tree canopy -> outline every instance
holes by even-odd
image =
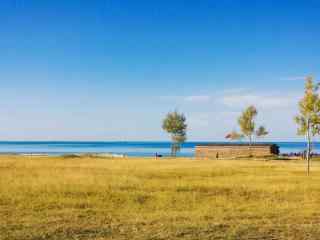
[[[240,127],[242,134],[249,138],[250,143],[252,142],[252,138],[255,130],[255,124],[254,120],[258,113],[256,108],[253,106],[249,106],[249,107],[245,109],[242,113],[242,114],[238,119],[238,123]]]
[[[186,116],[182,113],[177,112],[179,111],[173,111],[175,112],[170,112],[168,113],[163,121],[162,128],[171,135],[172,143],[171,149],[171,153],[174,157],[179,150],[180,150],[181,146],[182,143],[186,141],[187,137],[186,133],[187,131]]]
[[[266,130],[264,126],[260,126],[256,131],[256,133],[255,133],[258,138],[261,138],[267,135],[268,135],[268,131]]]
[[[227,139],[234,140],[240,140],[245,137],[247,137],[249,141],[249,142],[251,146],[253,139],[254,141],[254,137],[260,138],[265,136],[268,135],[268,132],[264,126],[261,126],[256,129],[256,126],[255,119],[258,113],[256,107],[252,105],[246,108],[238,119],[238,123],[240,128],[240,133],[233,131],[226,136]]]
[[[307,77],[305,84],[305,89],[303,98],[299,102],[299,114],[295,118],[295,122],[297,123],[298,127],[297,131],[298,135],[303,135],[306,137],[307,145],[306,155],[307,161],[307,170],[308,176],[310,171],[310,158],[312,141],[312,137],[319,134],[320,126],[320,100],[318,90],[318,85],[315,85],[312,77]]]

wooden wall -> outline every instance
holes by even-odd
[[[233,158],[240,157],[255,156],[259,157],[264,156],[270,156],[276,154],[278,154],[278,150],[276,145],[252,145],[251,147],[248,145],[233,145],[229,144],[231,145],[207,145],[209,146],[202,145],[196,146],[195,151],[195,157],[198,158],[209,158],[213,159],[226,158]]]

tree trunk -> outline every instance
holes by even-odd
[[[310,126],[310,122],[308,119],[307,126],[307,152],[306,156],[307,164],[307,174],[309,177],[310,171],[310,161],[311,145],[311,141]]]
[[[253,155],[252,152],[252,135],[249,135],[249,147],[250,157],[254,156]]]
[[[178,143],[175,141],[173,141],[171,145],[171,155],[172,157],[176,157],[177,155],[178,150],[179,152],[179,143]]]
[[[173,141],[171,144],[171,157],[175,157],[175,144]]]

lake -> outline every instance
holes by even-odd
[[[154,156],[156,153],[164,155],[170,155],[170,142],[144,141],[130,141],[126,142],[120,141],[108,141],[104,142],[100,141],[30,141],[0,141],[0,153],[43,153],[51,155],[56,155],[74,153],[108,153],[125,154],[129,156]],[[279,145],[281,153],[300,152],[304,150],[307,145],[303,142],[271,142]],[[193,156],[195,145],[199,144],[218,143],[216,142],[187,142],[183,144],[181,151],[177,156]],[[314,151],[320,153],[320,143],[316,143]]]

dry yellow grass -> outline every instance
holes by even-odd
[[[189,159],[121,159],[83,158],[41,157],[1,156],[0,161],[0,240],[81,239],[85,240],[120,239],[320,239],[320,164],[315,162],[312,167],[312,175],[306,178],[304,163],[297,161],[262,161],[238,160],[201,161]]]

